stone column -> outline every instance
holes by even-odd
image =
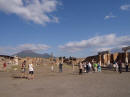
[[[125,53],[125,63],[128,63],[128,54],[126,50]]]
[[[101,53],[99,56],[99,63],[102,67],[101,57]]]
[[[103,64],[105,67],[105,61],[106,57],[104,53],[103,55]]]
[[[107,57],[107,63],[109,66],[110,62],[110,54],[108,52]]]

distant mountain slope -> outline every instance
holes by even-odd
[[[47,53],[42,54],[38,54],[38,53],[31,51],[33,50],[25,50],[23,51],[22,51],[18,53],[14,54],[15,55],[16,55],[20,57],[35,57],[48,58],[52,56]]]

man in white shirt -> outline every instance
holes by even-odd
[[[34,79],[34,68],[32,63],[31,63],[28,65],[29,73],[28,79],[31,80],[29,79]]]

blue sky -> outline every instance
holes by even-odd
[[[0,54],[12,54],[23,50],[30,49],[40,53],[48,52],[49,53],[53,52],[55,56],[68,56],[83,57],[96,54],[99,51],[107,50],[109,49],[118,48],[130,45],[130,0],[25,0],[0,0],[0,35]]]

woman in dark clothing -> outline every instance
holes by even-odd
[[[125,64],[126,68],[126,72],[128,72],[128,63]]]
[[[121,59],[118,64],[119,69],[119,73],[122,73],[122,66]]]

